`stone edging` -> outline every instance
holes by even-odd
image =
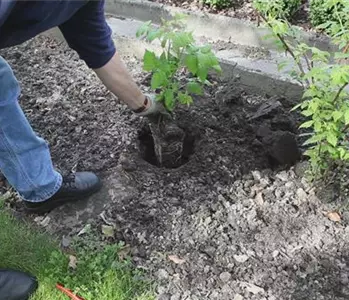
[[[130,18],[145,21],[151,20],[155,23],[159,24],[162,18],[169,18],[176,13],[183,13],[188,15],[188,29],[193,30],[195,35],[205,36],[213,40],[220,40],[229,41],[243,45],[259,47],[265,47],[272,50],[274,46],[270,41],[266,41],[263,37],[268,31],[263,28],[259,28],[251,22],[229,17],[207,13],[190,11],[157,3],[144,0],[106,0],[106,12],[116,16]],[[330,51],[335,48],[329,44],[328,38],[316,34],[304,32],[304,40],[311,45],[316,46],[323,50]]]

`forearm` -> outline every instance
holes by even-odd
[[[98,69],[94,69],[97,75],[108,89],[130,108],[133,110],[137,109],[143,106],[144,104],[145,97],[140,89],[134,81],[127,69],[125,65],[118,54],[116,53],[108,63],[104,66]]]

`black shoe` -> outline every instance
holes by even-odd
[[[38,283],[35,277],[29,274],[17,271],[11,270],[5,270],[1,269],[0,272],[0,300],[28,300],[31,295],[35,292],[38,287]]]
[[[54,209],[68,202],[85,199],[101,189],[102,184],[100,180],[94,173],[86,172],[79,172],[62,178],[63,180],[62,185],[58,192],[49,199],[45,201],[41,202],[31,202],[25,201],[25,207],[28,212],[33,213],[44,213]]]

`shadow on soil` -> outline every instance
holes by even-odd
[[[291,299],[298,300],[314,300],[323,299],[330,300],[349,299],[349,256],[343,256],[339,254],[336,256],[329,255],[328,253],[322,253],[317,257],[306,257],[301,265],[297,266],[299,271],[307,276],[297,276],[296,272],[289,272],[289,274],[296,285],[296,287],[292,293]],[[289,266],[289,269],[292,270],[293,266]],[[335,251],[336,246],[332,249]]]

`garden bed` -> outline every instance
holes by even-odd
[[[157,281],[159,300],[193,299],[262,300],[345,299],[349,298],[348,215],[342,214],[340,222],[332,222],[325,214],[334,209],[328,204],[323,204],[303,177],[303,163],[297,163],[300,150],[297,146],[297,116],[289,114],[291,104],[281,98],[269,98],[246,94],[240,90],[238,81],[229,83],[216,80],[213,87],[206,90],[204,96],[196,98],[193,108],[177,110],[176,120],[188,135],[187,152],[179,168],[160,168],[155,165],[147,123],[135,116],[103,87],[93,73],[79,60],[74,52],[48,38],[39,37],[32,41],[0,53],[12,66],[22,85],[21,104],[36,131],[50,143],[54,162],[62,172],[89,170],[98,172],[104,179],[104,189],[86,204],[66,205],[41,218],[30,216],[49,230],[67,237],[86,232],[87,225],[112,229],[103,237],[111,242],[123,240],[131,246],[130,251],[135,263]],[[128,66],[139,84],[146,90],[149,79],[141,72],[141,63],[130,57],[125,57]],[[18,201],[12,206],[21,214],[21,207]]]
[[[231,17],[254,22],[258,22],[258,16],[253,6],[253,0],[234,1],[238,4],[230,8],[218,10],[205,5],[199,0],[150,0],[150,1],[181,8],[186,9],[193,11],[199,11]],[[290,23],[300,26],[307,31],[312,29],[309,18],[309,0],[303,0],[302,4],[297,12],[293,16]]]

